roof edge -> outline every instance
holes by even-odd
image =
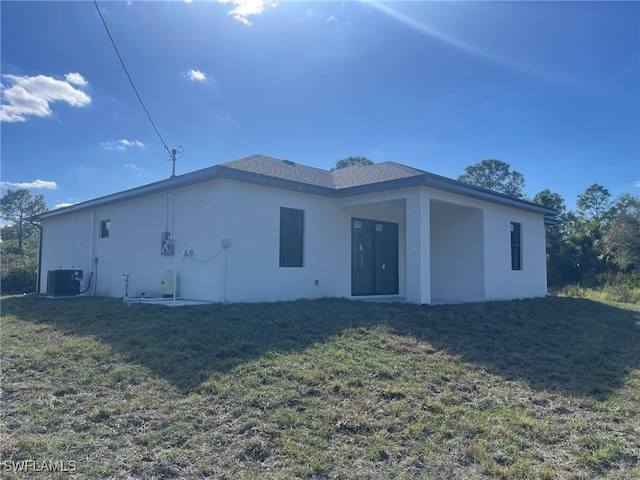
[[[70,206],[52,210],[30,217],[26,220],[34,221],[78,212],[98,207],[104,206],[150,195],[172,189],[199,183],[215,178],[220,166],[216,165],[208,168],[173,177],[119,192],[78,203]]]
[[[214,166],[192,172],[83,202],[59,209],[51,210],[28,218],[27,221],[36,221],[79,212],[113,204],[217,179],[227,179],[333,198],[338,198],[416,186],[424,186],[476,199],[542,214],[546,217],[555,217],[560,212],[529,201],[509,196],[442,176],[409,167],[415,170],[425,172],[418,175],[397,179],[339,189],[309,184],[237,169],[219,164]]]
[[[340,197],[359,195],[381,191],[395,189],[419,186],[423,186],[476,199],[542,214],[552,217],[558,215],[559,211],[525,200],[506,195],[427,172],[423,174],[405,178],[347,188],[340,190]]]

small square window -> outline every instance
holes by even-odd
[[[109,238],[110,236],[110,219],[106,219],[108,220],[102,220],[100,223],[100,238]]]

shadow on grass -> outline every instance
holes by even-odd
[[[318,342],[323,342],[349,328],[385,325],[395,334],[412,336],[508,379],[527,381],[532,388],[600,399],[606,398],[620,387],[631,370],[640,368],[640,313],[583,299],[555,298],[432,307],[329,299],[259,304],[208,305],[174,308],[156,305],[135,305],[128,307],[118,300],[99,298],[82,298],[50,300],[33,296],[9,298],[3,300],[3,315],[13,315],[24,321],[48,324],[67,334],[92,337],[108,344],[128,361],[138,363],[175,385],[184,395],[193,391],[214,372],[227,372],[236,366],[256,359],[268,351],[298,351]]]

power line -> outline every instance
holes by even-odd
[[[170,154],[172,153],[162,137],[143,101],[128,71],[123,59],[120,54],[113,38],[110,32],[106,22],[98,6],[97,0],[94,0],[94,4],[98,13],[117,56],[132,87],[140,103],[150,122],[158,137],[162,143],[166,152]]]

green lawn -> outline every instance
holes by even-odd
[[[640,306],[600,303],[584,299],[556,298],[435,307],[361,302],[334,299],[260,304],[207,305],[176,308],[136,304],[129,307],[117,300],[100,298],[48,299],[31,296],[2,299],[2,430],[0,464],[3,478],[213,478],[220,479],[253,478],[385,478],[468,479],[481,478],[640,479]],[[51,474],[35,470],[50,461],[75,471]],[[15,468],[28,465],[28,473],[15,472]]]

